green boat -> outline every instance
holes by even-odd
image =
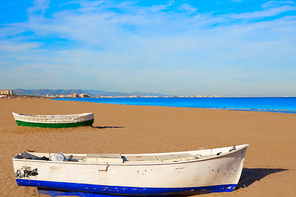
[[[93,124],[94,120],[94,114],[92,113],[73,114],[67,115],[29,115],[14,113],[15,112],[12,113],[15,119],[18,126],[30,127],[47,128],[62,128],[75,127],[86,126],[90,126]]]

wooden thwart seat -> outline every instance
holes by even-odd
[[[179,154],[174,154],[156,155],[142,155],[137,156],[133,155],[127,156],[123,156],[124,163],[148,163],[167,162],[173,162],[186,161],[193,160],[197,159],[197,157],[191,154],[186,153],[183,153]]]
[[[131,156],[123,156],[124,163],[151,163],[160,162],[156,156],[152,155],[145,155],[139,156],[133,155]]]
[[[186,161],[193,160],[197,159],[196,156],[195,156],[191,154],[185,153],[181,153],[183,154],[173,154],[163,155],[159,155],[157,156],[160,161],[163,162],[171,162]]]
[[[123,158],[122,160],[121,154],[87,154],[85,160],[85,162],[103,163],[123,163]]]

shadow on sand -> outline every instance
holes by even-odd
[[[268,175],[275,173],[285,171],[289,169],[279,169],[261,168],[245,168],[242,170],[242,174],[240,180],[235,189],[237,189],[244,188],[249,186],[255,182],[260,180],[267,176]]]
[[[93,128],[102,129],[115,128],[123,128],[125,127],[113,126],[92,126]]]

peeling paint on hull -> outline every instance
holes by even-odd
[[[63,128],[76,127],[85,126],[89,126],[93,124],[94,120],[88,120],[88,121],[73,123],[46,123],[28,122],[16,120],[17,125],[20,126],[28,127],[45,128]]]

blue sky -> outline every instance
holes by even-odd
[[[25,1],[21,0],[8,1],[0,0],[0,89],[14,89],[18,88],[31,89],[47,88],[52,89],[89,89],[109,91],[132,92],[136,91],[161,93],[172,95],[211,95],[215,94],[221,96],[296,96],[296,1],[226,0],[209,0],[153,1],[149,0],[130,1],[46,0]]]

